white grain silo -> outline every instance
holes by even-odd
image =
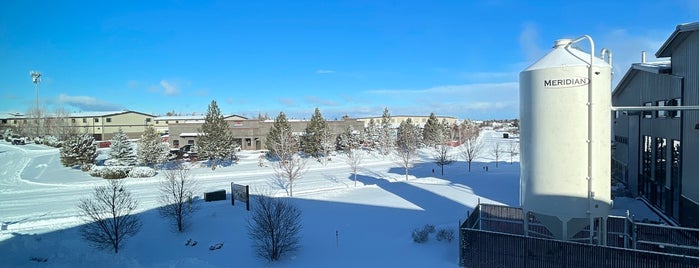
[[[611,102],[611,65],[603,60],[594,57],[594,43],[587,35],[575,40],[561,39],[556,41],[553,50],[520,73],[521,187],[521,205],[526,215],[534,215],[557,239],[572,240],[581,238],[580,233],[588,226],[593,226],[582,238],[597,243],[605,243],[606,219],[611,206],[610,186],[611,130],[610,120]],[[576,48],[571,45],[583,39],[590,40],[590,54]],[[529,234],[529,226],[525,223],[525,231]]]

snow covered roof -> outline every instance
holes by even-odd
[[[190,120],[205,120],[206,115],[181,115],[177,116],[163,116],[155,117],[155,119],[153,120],[160,121],[164,121],[181,120],[185,121]],[[247,118],[239,115],[231,114],[233,115],[229,115],[225,116],[224,114],[224,119],[229,119],[233,117],[238,117],[247,120]]]
[[[183,137],[195,137],[205,135],[202,133],[182,133],[178,136]]]
[[[0,119],[8,119],[21,118],[25,118],[25,115],[21,113],[15,112],[0,112]]]

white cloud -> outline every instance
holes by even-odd
[[[529,22],[524,24],[519,36],[519,44],[527,60],[531,61],[535,60],[544,55],[544,51],[536,44],[539,38],[539,33],[538,26],[533,23]]]
[[[178,87],[173,83],[165,80],[161,80],[160,83],[161,87],[165,88],[164,89],[164,95],[169,96],[176,96],[180,94],[180,91]]]
[[[286,106],[296,106],[296,101],[294,99],[290,98],[283,98],[279,99],[280,103]]]
[[[74,107],[82,111],[108,111],[123,110],[124,108],[122,105],[115,104],[100,100],[96,98],[88,96],[71,96],[64,94],[60,94],[56,99],[50,102],[58,104],[64,106],[69,106]]]
[[[335,71],[334,70],[330,70],[320,69],[315,71],[316,74],[328,74],[335,73]]]
[[[138,81],[134,80],[128,80],[127,83],[127,87],[131,89],[135,89],[139,87],[139,85]]]
[[[305,101],[312,105],[331,106],[335,106],[339,105],[338,103],[332,100],[324,99],[322,99],[316,96],[306,96],[305,99]]]
[[[632,33],[625,29],[614,29],[601,36],[595,43],[600,48],[594,53],[599,53],[599,49],[603,48],[608,48],[612,51],[613,57],[613,86],[615,86],[628,70],[632,63],[637,63],[641,62],[641,52],[646,50],[646,61],[656,61],[655,53],[669,36],[674,27],[666,31],[648,30],[642,33]]]

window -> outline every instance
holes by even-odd
[[[653,152],[652,141],[652,137],[648,136],[643,136],[643,143],[641,148],[642,156],[642,161],[640,179],[638,186],[639,194],[647,198],[650,192],[652,164]]]
[[[180,122],[177,120],[174,122],[177,124]]]
[[[87,123],[87,119],[85,118],[83,118],[82,121],[82,123]]]
[[[173,140],[173,147],[178,148],[179,148],[179,140]]]
[[[94,123],[99,123],[99,118],[94,118]]]
[[[109,123],[113,122],[112,121],[111,118],[106,118],[106,122]]]
[[[668,114],[666,110],[658,110],[656,114],[656,117],[659,118],[666,118]],[[655,106],[662,107],[666,106],[666,101],[657,101]]]
[[[667,102],[667,106],[681,106],[681,98],[674,98],[676,99],[672,99]],[[679,110],[675,110],[671,111],[668,111],[668,117],[675,118],[680,118],[681,116],[681,111]]]
[[[655,192],[656,190],[655,200],[651,200],[660,208],[664,211],[666,209],[666,205],[664,191],[666,180],[666,164],[667,142],[665,138],[656,138],[655,167]]]
[[[170,122],[166,121],[165,120],[165,124],[168,124]]]
[[[8,120],[6,119],[2,119],[2,124],[7,124]]]
[[[151,118],[146,118],[145,122],[146,121],[148,123],[152,122],[151,121]]]
[[[670,186],[670,198],[668,198],[668,214],[672,217],[677,220],[679,219],[679,205],[681,185],[681,142],[678,140],[672,140],[671,157],[671,173],[670,177],[671,181]]]
[[[72,120],[71,118],[71,123],[76,123],[76,119],[74,117]]]
[[[190,145],[194,145],[195,141],[193,140],[188,140],[188,144]]]
[[[652,118],[653,112],[651,111],[643,111],[643,118]],[[651,102],[647,102],[643,104],[645,105],[643,106],[650,107],[654,104]]]

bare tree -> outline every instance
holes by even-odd
[[[138,204],[129,191],[123,188],[123,184],[120,180],[109,180],[108,185],[95,187],[92,198],[86,199],[82,199],[78,207],[82,215],[88,222],[81,230],[82,237],[100,249],[112,248],[116,254],[126,238],[136,235],[139,231],[141,226],[141,221],[133,213]]]
[[[450,146],[442,144],[443,145],[436,145],[435,151],[434,152],[434,156],[435,162],[441,169],[441,174],[443,177],[444,173],[444,167],[445,165],[449,165],[453,163],[453,159],[450,154]]]
[[[301,211],[286,198],[274,198],[267,195],[259,195],[253,198],[254,204],[252,213],[248,219],[248,234],[259,257],[272,261],[277,261],[285,254],[297,250],[300,246],[300,232],[302,228],[301,221]]]
[[[160,183],[160,198],[162,205],[159,209],[161,216],[172,219],[177,228],[178,232],[183,232],[186,227],[186,220],[191,214],[197,210],[197,206],[193,201],[193,193],[199,190],[198,183],[190,176],[189,169],[182,165],[178,165],[173,169],[169,169],[164,172],[164,178]]]
[[[278,161],[274,168],[276,179],[280,181],[284,180],[289,189],[289,196],[293,196],[293,185],[297,179],[300,179],[306,171],[306,159],[300,157],[298,153],[298,143],[296,139],[290,131],[281,130],[278,140],[274,145],[274,153],[278,159]]]
[[[464,158],[468,164],[468,170],[470,173],[473,160],[481,155],[483,146],[478,140],[477,136],[471,136],[466,138],[464,142],[461,146],[461,152]]]
[[[349,165],[353,173],[354,179],[354,185],[356,188],[357,184],[357,176],[358,170],[363,159],[363,151],[359,149],[355,148],[348,148],[345,152],[347,158],[346,159],[347,164]]]
[[[511,141],[513,142],[509,142],[507,148],[506,146],[505,151],[510,157],[510,165],[511,163],[512,165],[514,156],[520,155],[519,154],[519,143],[515,141]]]
[[[499,141],[495,141],[491,148],[490,155],[495,161],[495,166],[498,167],[498,163],[502,154],[503,150],[502,146]]]

